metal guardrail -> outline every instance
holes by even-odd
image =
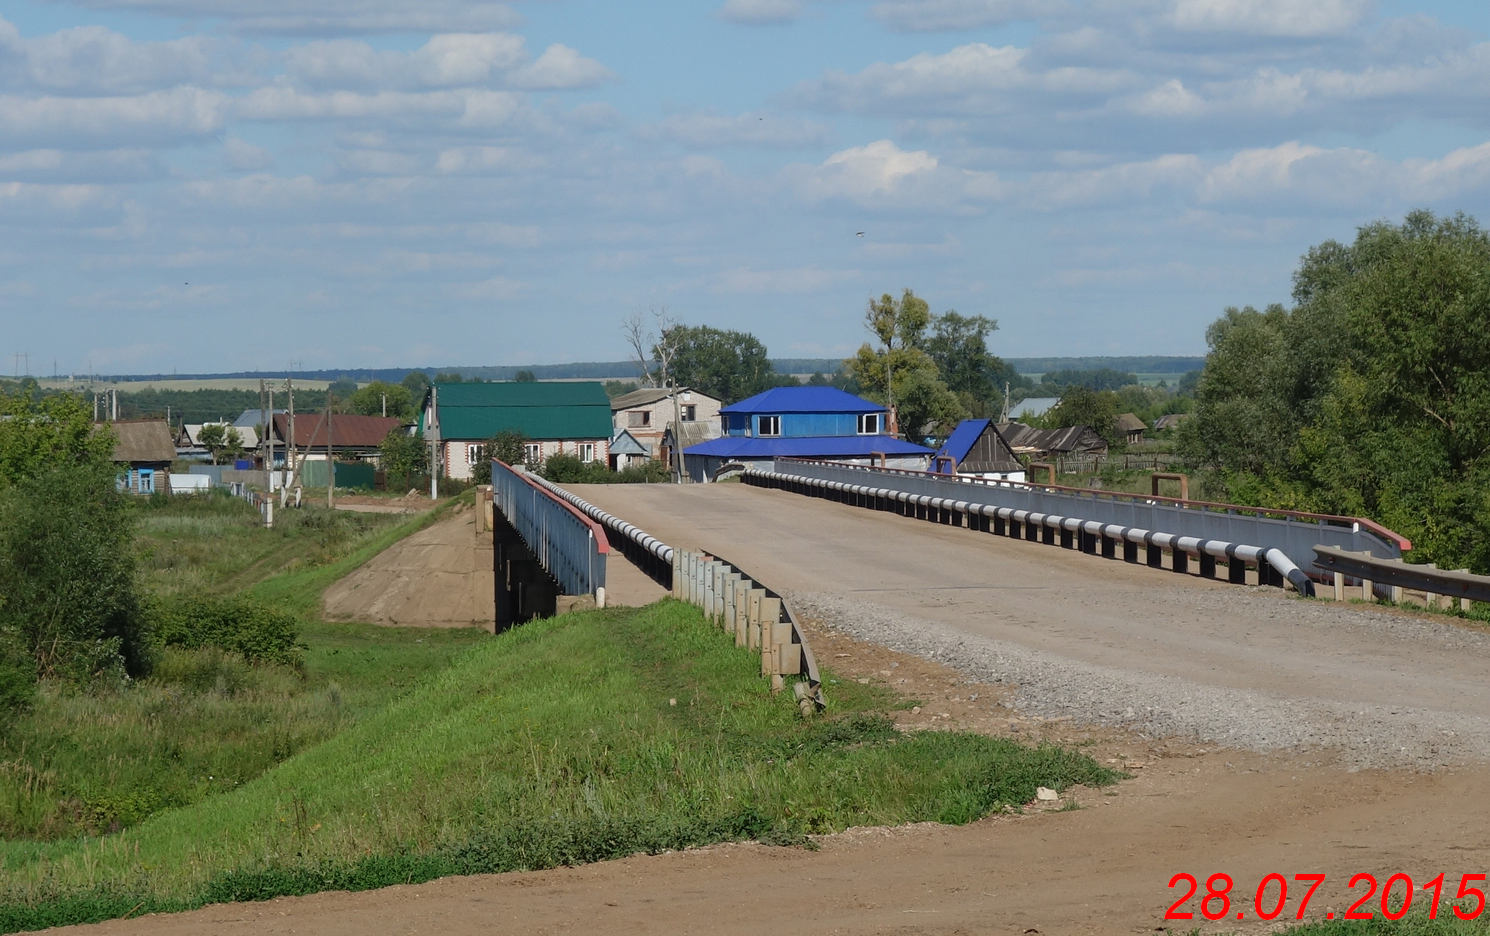
[[[530,475],[525,479],[560,498],[613,533],[623,552],[652,578],[671,590],[674,597],[700,607],[710,618],[735,635],[736,645],[762,651],[762,674],[772,677],[774,689],[785,675],[798,675],[802,678],[792,689],[804,714],[825,707],[818,664],[786,599],[717,555],[679,550],[545,479]]]
[[[1328,546],[1317,546],[1314,566],[1334,575],[1336,599],[1343,599],[1346,578],[1361,582],[1363,598],[1374,599],[1377,584],[1391,589],[1388,596],[1400,602],[1402,589],[1421,591],[1428,595],[1436,595],[1473,601],[1490,601],[1490,576],[1473,574],[1465,570],[1443,570],[1431,564],[1413,565],[1398,560],[1382,559],[1363,553],[1355,553]]]
[[[1409,540],[1369,520],[1185,500],[1164,497],[973,479],[951,479],[926,473],[799,459],[776,459],[775,472],[815,480],[888,488],[911,494],[947,499],[979,508],[993,506],[1148,531],[1160,531],[1175,536],[1279,550],[1296,568],[1311,569],[1316,545],[1326,545],[1388,559],[1398,558],[1412,546]]]
[[[1190,557],[1198,558],[1202,577],[1217,578],[1219,561],[1226,563],[1228,582],[1245,585],[1247,566],[1256,568],[1257,583],[1280,586],[1290,584],[1303,595],[1314,595],[1314,582],[1280,549],[1172,533],[1026,509],[978,503],[884,487],[752,469],[745,474],[746,483],[791,490],[872,509],[894,511],[904,516],[1053,544],[1115,559],[1120,545],[1124,561],[1138,562],[1141,549],[1148,567],[1163,568],[1166,552],[1172,572],[1188,573]],[[855,480],[878,481],[874,476],[858,475]]]
[[[613,544],[618,546],[623,554],[655,581],[671,590],[673,586],[673,548],[635,526],[585,501],[574,494],[536,475],[527,475],[528,480],[543,487],[554,495],[563,499],[601,525],[610,533]]]
[[[595,595],[597,606],[603,606],[607,555],[611,551],[604,529],[528,476],[499,461],[494,461],[492,468],[493,502],[564,592],[570,595]]]
[[[698,606],[710,620],[734,636],[735,646],[758,652],[761,657],[761,674],[771,679],[773,692],[782,688],[787,674],[802,677],[792,688],[797,703],[804,716],[826,708],[817,662],[786,599],[727,561],[709,553],[675,550],[673,554],[673,597]]]

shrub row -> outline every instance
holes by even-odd
[[[220,597],[195,595],[156,600],[151,608],[154,637],[159,644],[189,649],[212,647],[241,655],[251,662],[273,663],[298,667],[302,665],[305,645],[299,641],[299,620],[292,614],[274,609],[258,601],[240,596]]]

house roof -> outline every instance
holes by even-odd
[[[1175,413],[1161,416],[1155,421],[1154,428],[1157,430],[1172,429],[1178,426],[1193,414],[1188,413]]]
[[[1059,403],[1059,398],[1029,398],[1010,408],[1011,414],[1017,416],[1027,415],[1032,416],[1042,416],[1049,410]]]
[[[378,448],[391,432],[402,427],[403,421],[395,417],[388,417],[332,413],[330,420],[330,440],[333,448]],[[297,447],[323,447],[328,443],[325,413],[303,413],[297,415],[293,443]],[[275,413],[274,418],[274,433],[281,441],[289,438],[288,414]]]
[[[116,438],[112,461],[132,463],[157,462],[171,462],[176,456],[176,449],[167,423],[163,420],[137,420],[133,421],[116,421],[110,425]]]
[[[252,428],[265,424],[264,410],[257,408],[245,409],[234,422],[233,425],[239,428],[247,427]],[[269,412],[276,414],[288,412],[283,409],[274,409]]]
[[[233,428],[238,434],[241,446],[248,451],[257,447],[259,442],[256,428],[252,426],[238,426],[220,423],[210,424],[187,424],[183,427],[190,445],[200,446],[200,432],[204,425],[223,425],[227,428]]]
[[[886,407],[833,387],[795,386],[773,388],[721,409],[721,414],[828,413],[862,413],[885,412]]]
[[[1067,453],[1099,450],[1106,447],[1105,440],[1088,426],[1077,426],[1054,429],[1037,429],[1018,422],[1000,424],[997,428],[1012,449],[1017,451]]]
[[[977,465],[969,464],[969,470],[982,471],[1020,471],[1024,468],[1008,443],[989,419],[968,419],[960,422],[944,444],[936,453],[937,458],[951,457],[959,467],[970,461],[969,456],[973,455],[980,440],[991,434],[991,447],[983,450],[984,459],[980,461],[976,456],[971,460]],[[992,452],[992,460],[985,457]]]
[[[708,456],[730,458],[804,457],[860,457],[878,453],[890,455],[930,455],[930,449],[886,435],[859,436],[774,437],[766,438],[735,436],[715,439],[683,449],[685,456]]]
[[[646,447],[627,431],[622,429],[612,439],[609,446],[610,455],[651,455],[650,451]]]
[[[1122,414],[1116,417],[1115,425],[1117,430],[1124,433],[1139,432],[1146,430],[1148,428],[1145,422],[1131,412]]]
[[[645,387],[616,397],[610,401],[610,407],[614,412],[634,407],[649,405],[667,398],[669,390],[661,387]],[[703,399],[718,402],[715,398],[688,387],[681,387],[676,390],[683,403],[693,403],[698,401],[683,398],[682,394],[691,394]]]
[[[675,421],[669,421],[664,432],[664,442],[670,445],[674,444],[673,439],[675,434],[681,435],[681,444],[685,451],[691,446],[703,443],[720,435],[718,424],[713,422],[693,421],[687,421],[682,423],[681,433],[675,433],[676,425]]]
[[[438,426],[441,439],[485,440],[503,431],[515,431],[532,440],[608,440],[613,434],[610,402],[599,381],[563,382],[440,383],[433,390],[439,405]],[[422,428],[425,417],[422,412],[420,422]]]

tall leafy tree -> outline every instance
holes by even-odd
[[[765,347],[756,337],[748,333],[705,326],[690,326],[678,324],[663,330],[659,345],[653,348],[653,360],[660,360],[661,345],[668,345],[673,352],[669,373],[677,385],[691,387],[728,403],[735,402],[780,384],[780,378],[774,372]]]
[[[866,396],[895,408],[901,434],[908,440],[920,442],[932,434],[949,430],[966,412],[964,404],[944,381],[936,362],[925,347],[931,316],[928,303],[907,288],[899,299],[887,293],[869,302],[864,319],[865,326],[877,340],[877,346],[866,342],[847,363],[847,368]]]
[[[1186,452],[1217,470],[1233,492],[1277,505],[1373,517],[1410,537],[1424,558],[1490,571],[1490,423],[1490,236],[1465,214],[1443,217],[1419,210],[1399,224],[1379,222],[1362,227],[1351,245],[1330,241],[1309,250],[1295,275],[1293,309],[1231,310],[1209,332],[1211,351],[1198,385],[1196,416],[1184,428]]]
[[[383,415],[386,407],[386,415],[410,422],[414,420],[415,401],[408,388],[400,384],[393,384],[381,381],[374,381],[353,392],[347,402],[347,411],[364,415]]]

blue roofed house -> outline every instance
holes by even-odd
[[[711,480],[724,464],[737,463],[770,469],[777,457],[817,458],[859,464],[882,464],[894,468],[925,470],[931,450],[886,434],[886,407],[831,387],[794,386],[774,388],[720,409],[723,437],[687,447],[683,452],[686,472],[696,481]]]
[[[940,449],[932,456],[931,470],[936,473],[960,477],[1013,482],[1026,481],[1026,468],[993,422],[988,419],[968,419],[960,422]]]

